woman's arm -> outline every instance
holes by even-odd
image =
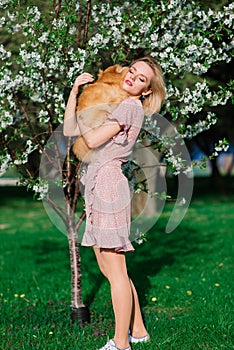
[[[94,80],[91,74],[87,73],[83,73],[76,79],[72,89],[69,96],[65,111],[64,120],[63,132],[65,136],[78,136],[81,134],[80,131],[79,126],[77,122],[76,114],[77,96],[81,85],[91,82]]]
[[[89,148],[95,148],[100,146],[106,142],[117,134],[122,130],[126,130],[135,124],[132,122],[136,117],[135,123],[136,126],[139,130],[139,120],[143,121],[144,115],[143,109],[136,101],[127,99],[120,103],[118,107],[111,113],[105,122],[98,127],[93,129],[86,126],[81,119],[78,119],[79,128],[83,137]]]
[[[79,118],[78,122],[80,131],[86,143],[90,149],[98,147],[105,143],[107,141],[118,133],[122,128],[122,126],[116,121],[109,120],[109,121],[94,129],[89,128],[84,125],[82,121]]]

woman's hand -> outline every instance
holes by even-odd
[[[79,87],[84,84],[88,83],[93,82],[94,79],[92,75],[88,73],[82,73],[81,75],[77,77],[71,90],[66,107],[65,111],[64,120],[64,126],[63,131],[65,136],[78,136],[80,135],[80,131],[79,126],[77,123],[76,113],[77,95],[79,91]]]
[[[76,95],[77,95],[79,91],[79,87],[82,85],[93,82],[94,80],[94,79],[92,75],[88,73],[82,73],[81,75],[77,77],[75,81],[71,91]]]

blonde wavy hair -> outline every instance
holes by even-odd
[[[149,116],[155,113],[160,111],[162,104],[164,101],[166,96],[166,92],[163,77],[162,71],[160,66],[152,57],[148,56],[144,57],[136,60],[131,63],[131,66],[137,62],[142,61],[146,63],[153,71],[155,76],[151,79],[150,86],[152,93],[148,95],[145,99],[142,100],[142,103],[145,114]]]

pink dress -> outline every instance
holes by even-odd
[[[142,125],[144,117],[144,112],[140,100],[128,98],[119,105],[112,114],[108,116],[107,120],[117,120],[123,128],[117,135],[95,150],[95,160],[90,163],[85,178],[85,192],[86,226],[81,245],[86,246],[96,246],[100,248],[112,248],[119,252],[133,251],[134,249],[129,239],[131,218],[131,202],[130,191],[128,181],[122,172],[121,163],[126,162],[131,155],[134,145]]]

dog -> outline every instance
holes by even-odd
[[[129,70],[129,68],[118,65],[109,66],[105,71],[100,70],[99,72],[98,79],[92,84],[86,86],[78,99],[78,102],[76,112],[76,118],[80,118],[86,126],[92,128],[96,128],[105,122],[107,115],[112,113],[117,106],[125,99],[129,96],[122,88],[122,85],[124,78]],[[85,142],[82,136],[79,136],[76,140],[73,146],[73,152],[78,159],[78,160],[88,163],[92,161],[92,152]]]

